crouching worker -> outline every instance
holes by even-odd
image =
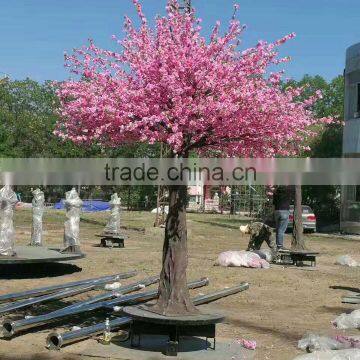
[[[270,249],[271,253],[271,259],[266,259],[271,261],[275,259],[277,254],[277,248],[275,238],[275,234],[274,229],[267,225],[263,223],[259,222],[254,222],[248,225],[240,226],[240,231],[244,234],[250,234],[250,240],[248,246],[247,251],[252,251],[258,253],[261,257],[261,252],[260,250],[263,243],[265,241]]]

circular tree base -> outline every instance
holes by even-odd
[[[81,253],[61,253],[59,249],[52,249],[39,246],[17,246],[14,248],[15,254],[14,256],[6,256],[0,255],[0,265],[5,264],[15,264],[38,263],[44,263],[61,262],[73,260],[77,260],[85,257],[85,254]]]
[[[216,333],[215,329],[216,325],[224,320],[224,316],[217,314],[199,314],[183,316],[173,316],[169,317],[149,311],[145,305],[126,307],[122,311],[133,319],[130,330],[130,340],[132,348],[140,345],[142,335],[165,335],[169,337],[166,349],[164,349],[164,354],[170,356],[176,356],[178,351],[178,346],[180,337],[185,336],[206,337],[206,347],[208,347],[208,338],[214,339],[214,344],[212,348],[215,350],[216,338]],[[137,336],[138,340],[137,345],[134,341]]]

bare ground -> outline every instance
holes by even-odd
[[[254,359],[287,360],[291,359],[301,352],[296,347],[298,340],[307,332],[334,334],[330,323],[339,313],[352,311],[357,306],[341,304],[341,296],[347,291],[330,289],[330,286],[359,287],[360,268],[348,268],[334,265],[336,257],[343,254],[359,254],[360,241],[325,238],[307,236],[308,248],[321,252],[316,269],[289,267],[274,265],[269,269],[222,268],[213,265],[220,252],[228,250],[240,250],[246,248],[248,239],[236,229],[240,221],[225,216],[194,214],[189,214],[188,220],[189,242],[189,260],[188,279],[195,279],[204,276],[210,277],[210,285],[206,288],[191,291],[193,295],[206,292],[247,281],[251,284],[248,291],[220,300],[207,307],[223,313],[226,317],[226,322],[218,327],[218,336],[227,339],[243,338],[256,340],[258,344]],[[136,269],[140,272],[136,279],[159,273],[161,257],[163,230],[152,227],[154,214],[140,212],[124,212],[123,225],[131,227],[145,227],[145,233],[131,229],[125,231],[129,237],[123,249],[106,249],[95,246],[100,242],[94,235],[102,230],[102,226],[81,222],[82,249],[88,257],[72,264],[22,267],[15,269],[10,267],[0,268],[0,293],[19,291],[61,282],[71,281]],[[51,352],[45,349],[45,339],[48,333],[55,329],[68,329],[73,325],[79,325],[103,320],[104,314],[97,314],[97,318],[91,317],[73,318],[51,326],[30,331],[9,341],[0,339],[0,359],[71,359],[84,358],[72,355],[72,350],[78,350],[95,340],[91,339],[66,347],[60,352]],[[64,212],[51,210],[47,212],[44,219],[45,241],[48,246],[61,245],[64,216]],[[30,237],[31,212],[27,210],[16,211],[17,244],[28,244]],[[88,294],[37,307],[26,312],[33,314],[43,313],[93,294]],[[85,214],[85,218],[105,221],[106,214]],[[136,278],[124,280],[124,284],[131,282]],[[25,313],[20,313],[15,315],[21,317]]]

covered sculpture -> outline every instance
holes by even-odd
[[[104,229],[104,234],[115,235],[121,234],[120,233],[120,216],[121,198],[119,198],[117,193],[114,193],[111,197],[111,199],[109,203],[111,212],[107,223]]]
[[[61,252],[80,252],[79,228],[81,208],[83,203],[74,187],[71,191],[66,192],[65,207],[67,220],[64,225],[64,250]]]
[[[42,221],[44,210],[44,193],[38,188],[32,191],[33,196],[32,205],[32,224],[31,241],[30,245],[35,246],[42,246]]]
[[[6,185],[0,191],[0,255],[7,256],[12,256],[16,255],[14,249],[14,239],[15,233],[13,223],[13,216],[14,208],[18,200],[15,192],[11,188],[10,186]]]

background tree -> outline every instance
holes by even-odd
[[[98,48],[93,42],[66,56],[67,64],[79,78],[67,81],[59,85],[58,95],[61,103],[61,119],[58,124],[56,134],[62,138],[85,144],[99,143],[103,145],[116,147],[120,144],[138,141],[154,143],[163,141],[171,150],[171,156],[187,158],[192,150],[202,155],[210,152],[219,156],[256,156],[293,155],[301,151],[303,139],[314,134],[308,127],[326,120],[315,120],[308,108],[317,100],[317,94],[299,102],[303,90],[289,86],[283,91],[281,81],[282,72],[268,74],[268,67],[288,60],[278,58],[277,48],[293,36],[289,35],[274,43],[260,42],[254,47],[241,52],[238,47],[240,35],[243,29],[235,17],[237,6],[225,35],[220,35],[220,23],[215,24],[209,42],[201,36],[200,22],[192,11],[188,14],[181,14],[177,0],[168,1],[166,17],[157,17],[155,28],[150,28],[138,1],[134,0],[141,22],[140,28],[136,29],[128,17],[125,21],[126,37],[118,41],[121,46],[119,53]],[[159,288],[159,299],[153,310],[166,315],[188,314],[197,311],[190,300],[186,284],[187,252],[186,211],[187,186],[169,185],[169,212],[166,220],[162,267]]]
[[[50,80],[42,84],[30,79],[20,80],[13,80],[6,78],[0,82],[0,157],[94,157],[159,157],[159,144],[135,143],[114,148],[104,148],[96,144],[89,146],[79,145],[69,141],[62,141],[53,133],[58,117],[59,102],[54,89]],[[151,205],[155,206],[155,186],[143,186],[133,187],[128,197],[128,187],[109,187],[81,186],[81,196],[86,199],[100,198],[109,199],[112,192],[116,191],[120,193],[123,199],[123,203],[134,209],[143,208],[145,196],[149,198]],[[63,198],[65,191],[72,189],[67,186],[48,186],[44,188],[46,202],[55,202]],[[20,193],[23,201],[32,201],[31,186],[16,186],[15,190]]]
[[[314,116],[319,118],[326,117],[330,117],[339,120],[325,126],[316,127],[317,136],[310,139],[308,142],[310,150],[303,153],[304,156],[308,156],[316,158],[342,157],[343,116],[344,110],[344,79],[341,75],[328,82],[320,76],[312,76],[306,75],[299,81],[291,81],[292,86],[305,86],[304,95],[311,96],[320,90],[322,93],[322,98],[315,103],[312,108]],[[339,224],[340,212],[340,186],[309,185],[302,187],[303,203],[312,207],[317,217],[317,224],[319,229],[335,224]]]

